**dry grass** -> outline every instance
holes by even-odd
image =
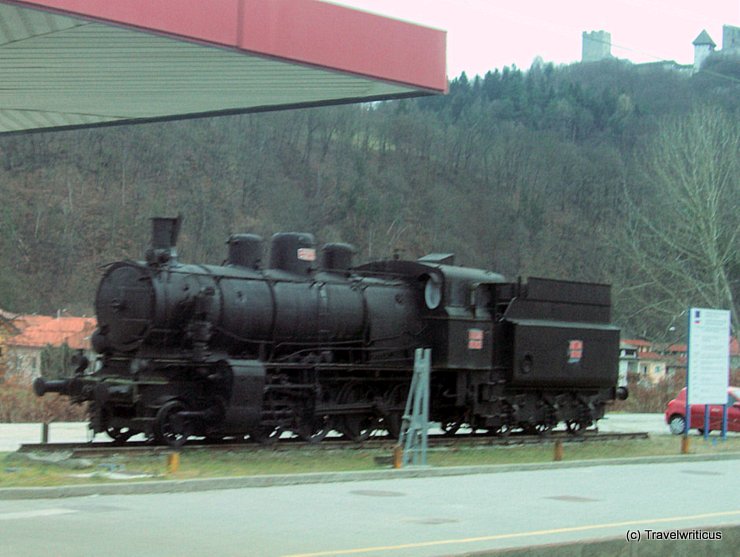
[[[41,422],[62,421],[86,421],[85,405],[72,405],[67,397],[56,394],[48,394],[42,397],[38,397],[34,394],[30,383],[11,377],[0,383],[0,422],[7,423]]]

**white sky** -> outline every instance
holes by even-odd
[[[720,50],[722,43],[722,24],[740,25],[740,0],[387,0],[331,0],[337,3],[447,31],[447,73],[450,78],[457,77],[463,70],[470,76],[513,65],[527,70],[536,56],[557,64],[580,61],[582,31],[604,30],[611,33],[613,56],[637,62],[672,60],[686,65],[693,62],[693,40],[705,28]]]

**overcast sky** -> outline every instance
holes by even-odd
[[[360,8],[367,11],[433,27],[447,31],[447,52],[448,76],[452,78],[464,71],[470,76],[513,64],[522,69],[528,69],[536,56],[558,64],[579,61],[581,56],[581,36],[583,31],[604,30],[611,33],[613,56],[638,62],[673,60],[685,64],[693,62],[693,41],[704,28],[720,49],[722,45],[722,24],[740,25],[740,0],[514,0],[365,0],[332,0],[337,3]]]

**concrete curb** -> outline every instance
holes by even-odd
[[[740,453],[726,453],[713,455],[680,455],[657,457],[642,457],[521,464],[431,468],[426,467],[353,472],[336,472],[215,478],[184,480],[174,480],[73,485],[52,487],[21,487],[0,489],[0,500],[61,498],[97,495],[121,495],[171,493],[311,484],[418,478],[444,477],[464,475],[561,469],[616,465],[731,460],[740,460]]]

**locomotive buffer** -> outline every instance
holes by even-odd
[[[431,349],[415,349],[414,371],[403,417],[403,425],[399,439],[398,448],[403,447],[402,465],[407,466],[412,463],[416,466],[427,466],[428,430],[432,427],[440,427],[439,423],[429,422],[430,377],[431,359]]]

